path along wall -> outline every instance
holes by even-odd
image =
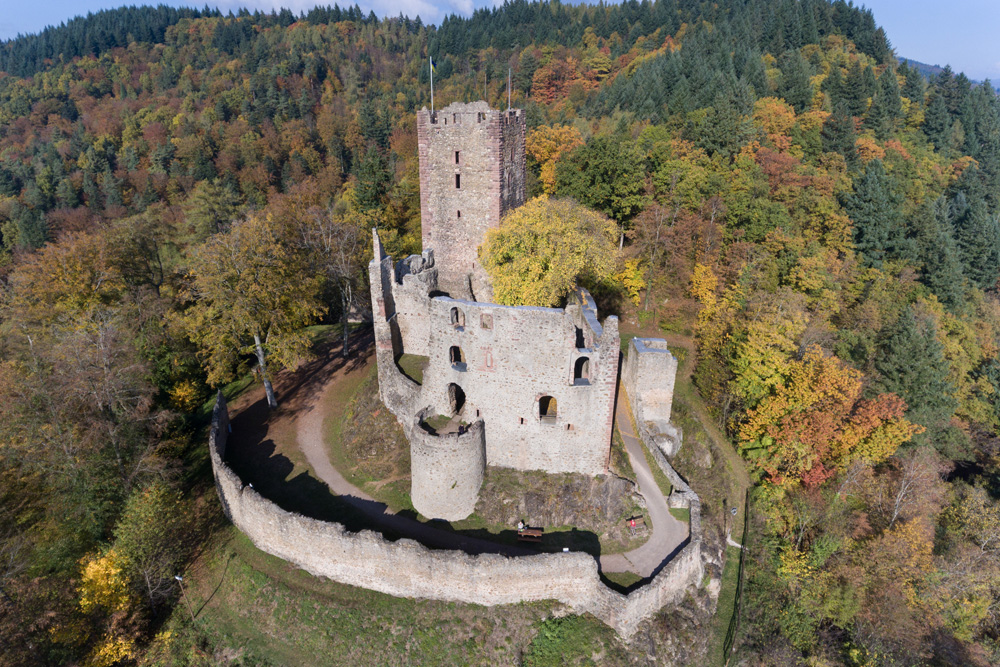
[[[701,553],[700,505],[691,503],[691,537],[689,543],[645,586],[626,596],[609,589],[600,581],[596,560],[588,554],[573,552],[510,557],[494,554],[470,555],[460,551],[431,550],[412,540],[402,539],[392,543],[374,531],[349,532],[341,524],[316,520],[285,511],[246,485],[224,461],[229,428],[227,405],[220,392],[214,409],[209,441],[210,455],[217,489],[226,515],[259,549],[288,561],[314,575],[400,597],[437,599],[489,606],[550,599],[560,601],[579,613],[591,613],[627,638],[635,633],[640,623],[661,608],[681,602],[689,588],[699,586],[703,576]],[[675,472],[671,480],[689,490]]]

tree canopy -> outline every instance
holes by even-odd
[[[489,231],[479,253],[481,263],[490,276],[497,303],[509,305],[558,306],[577,283],[591,287],[611,278],[616,267],[616,227],[613,221],[568,199],[553,199],[541,195],[505,216],[499,228]]]

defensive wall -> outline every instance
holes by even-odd
[[[224,461],[229,430],[229,416],[225,400],[220,391],[214,409],[209,438],[210,457],[218,493],[227,518],[261,550],[292,563],[314,575],[400,597],[433,599],[491,606],[552,599],[564,603],[576,613],[590,613],[627,638],[635,633],[642,622],[663,607],[679,604],[689,590],[700,586],[704,572],[701,548],[700,506],[696,495],[684,496],[690,501],[691,528],[689,541],[650,582],[626,596],[610,589],[600,581],[596,559],[586,553],[570,552],[514,557],[492,554],[470,555],[460,551],[430,549],[408,538],[391,542],[375,531],[349,532],[342,524],[317,520],[283,510],[244,482]],[[677,487],[691,491],[656,449],[657,462]]]
[[[526,202],[525,169],[525,114],[523,110],[494,111],[484,100],[466,104],[457,102],[435,112],[422,109],[417,113],[417,126],[420,184],[422,240],[424,249],[435,248],[441,265],[440,280],[443,290],[454,296],[490,300],[489,283],[478,263],[477,250],[488,229],[497,227],[502,216]]]

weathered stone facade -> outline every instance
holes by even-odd
[[[370,265],[376,346],[381,398],[412,436],[414,415],[425,408],[444,415],[458,415],[471,422],[482,419],[487,464],[526,470],[596,474],[606,472],[610,450],[620,347],[617,318],[611,316],[601,325],[592,297],[584,289],[577,290],[566,308],[511,307],[435,296],[440,268],[434,252],[395,263],[385,255],[376,232],[374,236],[375,258]],[[426,516],[437,518],[430,507],[452,506],[449,490],[436,485],[433,491],[421,488],[424,478],[414,457],[412,496],[416,508]],[[403,374],[394,361],[404,353],[428,357],[420,386]],[[465,397],[461,405],[456,405],[455,394]]]
[[[670,422],[675,379],[678,365],[675,357],[670,352],[664,339],[634,338],[630,341],[627,355],[622,368],[622,384],[626,391],[631,409],[641,435],[656,441],[658,446],[668,456],[674,456],[681,441],[681,431]]]
[[[474,511],[485,473],[486,455],[483,421],[479,419],[459,432],[438,435],[428,432],[422,425],[422,420],[432,412],[429,408],[418,413],[409,432],[412,486],[411,501],[424,515],[451,521],[467,518]]]
[[[433,115],[423,109],[418,115],[424,253],[396,263],[385,254],[376,231],[373,235],[374,257],[369,266],[380,397],[405,427],[411,448],[412,502],[427,517],[459,521],[474,510],[487,464],[527,470],[597,474],[607,472],[619,370],[620,346],[617,317],[608,317],[601,325],[591,294],[577,289],[565,309],[501,306],[489,302],[488,279],[477,262],[477,250],[488,228],[497,226],[501,216],[524,202],[524,112],[498,112],[480,103],[451,105]],[[704,579],[700,499],[667,462],[680,443],[680,434],[669,422],[677,361],[660,339],[633,339],[621,379],[639,434],[675,489],[667,501],[673,507],[690,507],[690,539],[645,585],[626,596],[605,587],[598,574],[598,562],[588,554],[567,552],[520,557],[433,550],[406,538],[391,543],[375,531],[348,532],[342,524],[315,520],[283,510],[248,486],[224,463],[229,414],[220,391],[213,415],[209,447],[217,488],[226,515],[256,546],[315,575],[393,595],[492,605],[551,599],[560,601],[579,613],[590,612],[627,638],[635,633],[640,623],[663,607],[677,604]],[[395,362],[404,353],[427,357],[421,385],[405,375]],[[455,418],[448,425],[459,432],[437,435],[426,421],[438,415]]]
[[[497,227],[503,215],[526,201],[525,164],[525,115],[523,110],[500,111],[491,109],[485,101],[466,104],[454,103],[433,113],[424,108],[417,115],[417,126],[420,175],[421,219],[423,249],[435,248],[440,268],[439,279],[440,289],[455,297],[485,301],[490,299],[488,279],[478,263],[477,250],[488,229]]]

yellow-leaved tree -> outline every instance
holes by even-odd
[[[556,187],[556,163],[560,156],[584,143],[583,137],[575,127],[563,125],[540,126],[526,137],[526,149],[529,155],[540,164],[540,178],[545,194],[554,194]]]
[[[552,199],[541,195],[504,217],[498,229],[489,230],[479,253],[481,263],[492,278],[495,302],[506,305],[557,306],[576,284],[594,286],[614,276],[617,258],[617,226],[612,220],[569,199]]]
[[[192,269],[194,304],[185,315],[184,322],[191,340],[201,348],[210,384],[217,385],[232,379],[241,356],[255,354],[270,408],[278,407],[267,369],[267,361],[273,361],[279,366],[293,366],[309,354],[310,340],[304,329],[324,311],[319,296],[320,278],[309,269],[306,253],[293,247],[291,240],[284,237],[285,228],[265,216],[255,215],[234,224],[228,231],[213,236],[196,254]]]

